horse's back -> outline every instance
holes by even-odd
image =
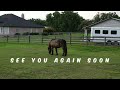
[[[51,46],[59,48],[60,47],[64,45],[65,43],[66,45],[66,41],[63,39],[52,39],[49,43]]]

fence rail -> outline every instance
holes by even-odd
[[[49,36],[41,35],[22,35],[6,36],[0,36],[0,42],[11,43],[40,43],[45,44],[43,43],[47,44],[51,39],[57,39],[59,38],[64,39],[66,40],[68,44],[80,44],[89,45],[93,45],[100,44],[100,43],[104,45],[120,45],[120,37],[85,37],[81,35],[76,34],[78,35],[68,34],[66,35],[47,35]]]

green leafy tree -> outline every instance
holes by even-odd
[[[79,14],[77,13],[72,12],[74,11],[65,11],[61,13],[60,13],[56,11],[56,13],[55,11],[52,15],[51,13],[46,16],[46,20],[49,26],[54,28],[56,31],[61,32],[61,31],[68,32],[72,32],[79,31],[78,26],[79,28],[80,23],[84,20],[83,17],[79,16]]]
[[[114,18],[118,18],[119,20],[120,17],[115,13],[117,12],[112,13],[110,12],[108,13],[98,13],[94,16],[93,21],[94,22],[98,22],[98,21],[107,19]]]
[[[36,19],[32,19],[34,18],[28,20],[36,24],[40,25],[47,26],[46,20]]]
[[[82,21],[84,20],[83,17],[79,16],[79,14],[77,13],[72,12],[74,11],[64,11],[62,14],[62,25],[63,25],[62,29],[63,31],[72,32],[79,31],[79,29],[78,28]]]
[[[78,28],[80,32],[84,32],[83,26],[84,27],[91,25],[93,21],[88,19],[84,20],[83,20],[79,26]]]
[[[93,21],[94,22],[99,22],[101,19],[100,14],[98,13],[94,16]]]
[[[47,25],[52,26],[53,26],[53,17],[51,13],[49,14],[47,14],[46,19],[46,21]]]

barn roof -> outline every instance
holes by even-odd
[[[85,29],[86,29],[96,25],[104,22],[110,20],[115,20],[120,22],[120,19],[114,18],[109,18],[107,19],[98,21],[100,22],[92,23],[92,24],[85,27],[82,28]]]
[[[24,19],[13,14],[5,14],[1,16],[0,17],[0,27],[16,27],[29,28],[44,28],[44,26],[36,24],[35,24],[32,22]]]

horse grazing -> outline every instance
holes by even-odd
[[[56,53],[57,56],[58,54],[57,48],[58,48],[62,47],[63,51],[63,55],[61,56],[66,56],[67,54],[67,45],[65,40],[63,39],[52,39],[49,43],[48,48],[49,54],[53,55],[54,49],[55,47]]]

